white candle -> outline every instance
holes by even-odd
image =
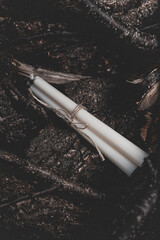
[[[129,176],[134,172],[137,167],[137,166],[130,161],[124,156],[119,152],[116,150],[101,138],[88,128],[82,129],[77,128],[73,126],[76,131],[77,131],[87,140],[94,146],[93,142],[97,145],[101,152],[117,166],[124,172]],[[41,91],[34,85],[33,85],[30,87],[32,91],[38,98],[46,103],[54,109],[59,110],[62,108],[56,101],[56,103],[50,98],[45,94],[45,91]],[[91,140],[92,138],[92,142]]]
[[[116,150],[122,154],[128,159],[134,163],[135,165],[140,166],[143,164],[144,160],[148,155],[145,151],[142,150],[134,144],[115,131],[95,117],[82,108],[76,115],[76,120],[80,122],[85,122],[87,125],[88,129],[89,129],[101,138],[110,145]],[[39,77],[35,77],[34,84],[38,89],[44,93],[52,100],[60,106],[60,108],[64,109],[70,114],[72,113],[77,105],[77,104],[60,92],[55,88]]]

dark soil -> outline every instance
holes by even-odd
[[[21,239],[76,240],[105,239],[158,240],[160,236],[159,225],[160,216],[159,179],[160,114],[158,96],[155,102],[147,104],[146,110],[141,112],[138,104],[155,83],[159,82],[159,47],[158,36],[159,26],[158,9],[156,1],[125,1],[117,1],[116,6],[109,1],[71,1],[53,1],[0,0],[0,139],[1,143],[0,150],[0,233],[1,239]],[[36,67],[41,67],[55,71],[90,76],[92,78],[55,86],[61,91],[76,102],[84,105],[88,111],[150,154],[149,159],[130,179],[107,159],[103,163],[94,148],[63,121],[57,117],[54,113],[35,102],[28,90],[28,79],[19,75],[17,69],[12,63],[13,58]],[[119,24],[116,29],[109,17],[108,23],[104,18],[105,14],[114,17]],[[141,42],[132,35],[134,31],[139,31]],[[130,34],[126,35],[119,30],[129,28]],[[143,2],[149,2],[144,7]]]

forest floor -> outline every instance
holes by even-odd
[[[155,95],[156,101],[143,112],[139,104],[142,97],[148,90],[148,84],[158,76],[159,59],[147,53],[134,53],[134,48],[126,52],[128,48],[120,44],[115,45],[113,37],[109,34],[109,39],[104,38],[100,30],[93,31],[94,26],[84,25],[85,19],[74,20],[74,15],[68,18],[55,10],[51,13],[51,6],[41,5],[29,6],[12,4],[6,0],[4,5],[0,2],[1,7],[0,18],[0,158],[0,231],[1,239],[26,239],[58,239],[62,240],[72,239],[76,240],[105,239],[158,240],[160,236],[159,226],[160,212],[159,185],[159,167],[160,123],[159,99],[157,95],[157,88],[150,96],[150,100]],[[53,85],[77,103],[84,105],[88,111],[150,154],[150,158],[130,179],[107,159],[103,163],[95,149],[52,112],[35,102],[28,90],[28,78],[19,74],[18,67],[13,64],[14,59],[29,65],[36,69],[41,68],[61,73],[77,75],[83,79],[59,84]],[[139,80],[142,84],[134,84]]]

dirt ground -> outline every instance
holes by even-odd
[[[0,0],[0,148],[0,235],[2,240],[10,239],[20,240],[40,239],[71,240],[109,239],[130,240],[158,240],[160,236],[159,225],[160,218],[159,175],[160,166],[159,161],[160,132],[159,87],[160,70],[159,65],[159,23],[157,1],[117,1],[116,6],[109,1],[76,1],[72,0],[58,1],[50,0],[44,1]],[[30,65],[36,69],[40,67],[45,69],[68,74],[75,74],[83,76],[82,80],[53,85],[77,103],[84,105],[88,111],[150,154],[145,162],[142,168],[138,169],[130,179],[107,159],[102,162],[95,148],[91,145],[52,112],[35,101],[28,91],[28,78],[21,75],[13,63],[15,59],[23,63]]]

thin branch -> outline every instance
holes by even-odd
[[[48,194],[52,192],[57,188],[54,186],[55,187],[51,187],[51,188],[36,192],[28,194],[29,195],[25,195],[21,197],[14,199],[16,200],[9,201],[5,203],[0,205],[0,209],[7,207],[9,207],[11,205],[16,204],[23,201],[26,201],[33,198],[45,195],[46,194]]]
[[[7,165],[14,165],[19,171],[23,171],[34,176],[44,180],[48,181],[52,184],[56,184],[54,187],[55,190],[59,189],[62,190],[62,189],[67,191],[81,194],[83,196],[88,197],[93,199],[97,199],[101,200],[106,198],[105,194],[98,192],[93,189],[89,187],[83,186],[78,185],[80,184],[70,182],[48,170],[42,170],[42,168],[41,167],[30,164],[22,159],[13,154],[10,154],[2,150],[0,150],[0,159],[3,159]],[[53,187],[42,191],[40,192],[42,193],[46,193],[43,191],[47,191],[47,193],[53,191]],[[25,200],[27,196],[24,196],[24,200]],[[23,201],[23,196],[22,199],[21,201]],[[22,167],[22,163],[23,161],[23,165]],[[35,194],[31,195],[34,196],[34,195]]]
[[[44,39],[46,37],[50,37],[51,35],[51,37],[56,35],[57,37],[61,37],[61,36],[65,37],[72,36],[70,37],[75,36],[79,35],[78,34],[77,32],[59,31],[52,31],[50,32],[45,32],[37,34],[30,36],[26,36],[17,38],[10,40],[8,40],[0,42],[0,47],[2,48],[12,45],[23,44],[27,42],[36,40],[40,39]],[[0,17],[0,23],[3,22],[3,21],[8,19],[9,18],[4,18]]]

